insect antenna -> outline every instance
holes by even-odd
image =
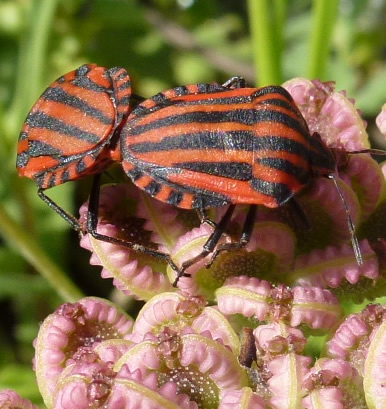
[[[353,151],[348,151],[345,153],[352,154],[358,154],[367,153],[378,156],[386,156],[386,151],[381,149],[377,149],[371,148],[369,149],[365,149]]]
[[[351,238],[352,245],[357,263],[361,267],[363,264],[363,260],[358,240],[357,236],[355,232],[355,227],[346,201],[341,190],[338,185],[336,177],[332,173],[327,177],[332,180],[343,204],[345,210],[347,222]]]
[[[386,156],[386,150],[370,148],[363,149],[351,151],[341,150],[343,149],[335,148],[332,147],[328,149],[334,153],[334,154],[336,158],[339,158],[341,154],[347,155],[364,154],[368,154],[376,156]]]

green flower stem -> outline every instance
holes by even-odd
[[[270,84],[279,84],[282,82],[281,66],[281,53],[282,43],[281,39],[282,35],[283,11],[285,15],[285,0],[277,0],[273,1],[267,0],[248,0],[248,7],[253,49],[256,71],[257,85],[262,86]],[[272,7],[274,7],[273,13],[269,13]]]
[[[274,22],[273,26],[274,30],[274,34],[275,48],[277,54],[277,59],[279,66],[280,74],[281,78],[280,79],[280,84],[283,80],[281,69],[283,49],[283,30],[286,22],[287,10],[287,6],[288,0],[272,0],[274,9],[273,10]]]
[[[314,0],[313,7],[312,30],[310,38],[310,55],[308,69],[308,77],[311,78],[326,79],[325,74],[329,53],[332,34],[338,12],[339,0]]]
[[[9,136],[14,141],[14,135],[18,133],[19,128],[28,110],[40,94],[42,90],[42,82],[46,60],[46,54],[47,44],[50,37],[50,31],[52,27],[58,0],[33,0],[29,6],[27,27],[21,40],[19,52],[19,59],[16,77],[16,84],[14,98],[9,113]]]
[[[2,205],[0,203],[0,231],[4,238],[14,243],[20,252],[41,275],[45,277],[60,296],[66,301],[73,302],[84,296],[81,291],[77,288],[63,271],[54,263],[51,260],[38,244],[36,238],[27,233],[25,230],[9,217]]]
[[[8,111],[4,113],[2,120],[3,128],[3,147],[14,158],[17,138],[24,119],[28,110],[42,91],[42,84],[46,59],[46,52],[55,13],[59,0],[33,0],[25,4],[25,29],[19,43],[19,50],[15,89],[12,102]],[[55,263],[50,260],[34,238],[35,223],[34,216],[31,212],[30,200],[25,190],[25,184],[17,182],[15,186],[17,200],[23,216],[24,224],[30,226],[30,234],[26,233],[21,226],[12,221],[2,208],[0,208],[0,228],[4,233],[4,237],[8,238],[15,243],[22,254],[53,286],[64,299],[72,301],[81,297],[81,293],[68,279]]]

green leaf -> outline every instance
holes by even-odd
[[[383,65],[374,73],[359,91],[356,98],[356,104],[364,113],[364,114],[369,116],[376,115],[381,111],[382,106],[386,101],[386,89],[385,85],[386,71],[386,65]]]
[[[9,364],[4,366],[0,368],[0,390],[5,388],[12,389],[19,393],[24,399],[29,399],[33,402],[42,406],[43,408],[41,396],[38,389],[34,373],[30,365],[13,364]]]

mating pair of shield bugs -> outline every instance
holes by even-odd
[[[126,70],[117,67],[108,69],[90,63],[62,76],[48,87],[32,108],[23,125],[18,144],[17,167],[19,174],[35,180],[38,187],[38,195],[76,230],[82,230],[79,221],[60,207],[45,194],[46,189],[90,175],[94,176],[87,218],[87,232],[97,239],[124,246],[165,260],[176,272],[175,286],[188,268],[209,254],[244,247],[250,239],[258,205],[276,209],[291,200],[317,177],[325,175],[334,181],[346,210],[348,227],[351,233],[353,247],[358,264],[362,264],[361,254],[350,215],[335,178],[336,158],[317,133],[311,134],[304,119],[289,93],[281,85],[250,89],[240,77],[232,78],[224,84],[200,84],[181,86],[160,93],[146,100],[132,93],[131,82]],[[160,201],[185,209],[197,209],[202,222],[212,223],[214,229],[199,255],[177,266],[169,254],[134,243],[99,234],[97,230],[101,173],[113,162],[120,162],[124,171],[135,185]],[[239,241],[218,244],[230,221],[235,208],[239,203],[249,206]],[[206,208],[229,206],[218,223],[211,222],[206,216]]]

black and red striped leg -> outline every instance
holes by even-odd
[[[257,209],[257,205],[251,205],[248,210],[248,212],[245,220],[240,238],[238,242],[235,242],[220,244],[213,254],[210,261],[207,265],[207,268],[211,266],[219,254],[220,252],[238,249],[244,248],[249,242],[254,229],[254,225],[256,217]]]
[[[101,178],[101,173],[94,176],[92,187],[90,194],[88,211],[87,216],[87,232],[92,235],[95,239],[113,244],[120,245],[147,255],[153,257],[164,260],[170,265],[172,269],[178,273],[179,269],[171,258],[169,254],[155,250],[145,246],[127,241],[104,235],[97,232],[98,219]]]
[[[216,225],[215,229],[204,245],[201,253],[191,259],[184,262],[181,268],[178,272],[177,276],[172,286],[176,286],[179,280],[183,276],[189,276],[189,274],[185,272],[188,268],[198,262],[204,258],[214,250],[224,232],[230,221],[233,213],[235,209],[235,205],[230,205],[218,224]]]

